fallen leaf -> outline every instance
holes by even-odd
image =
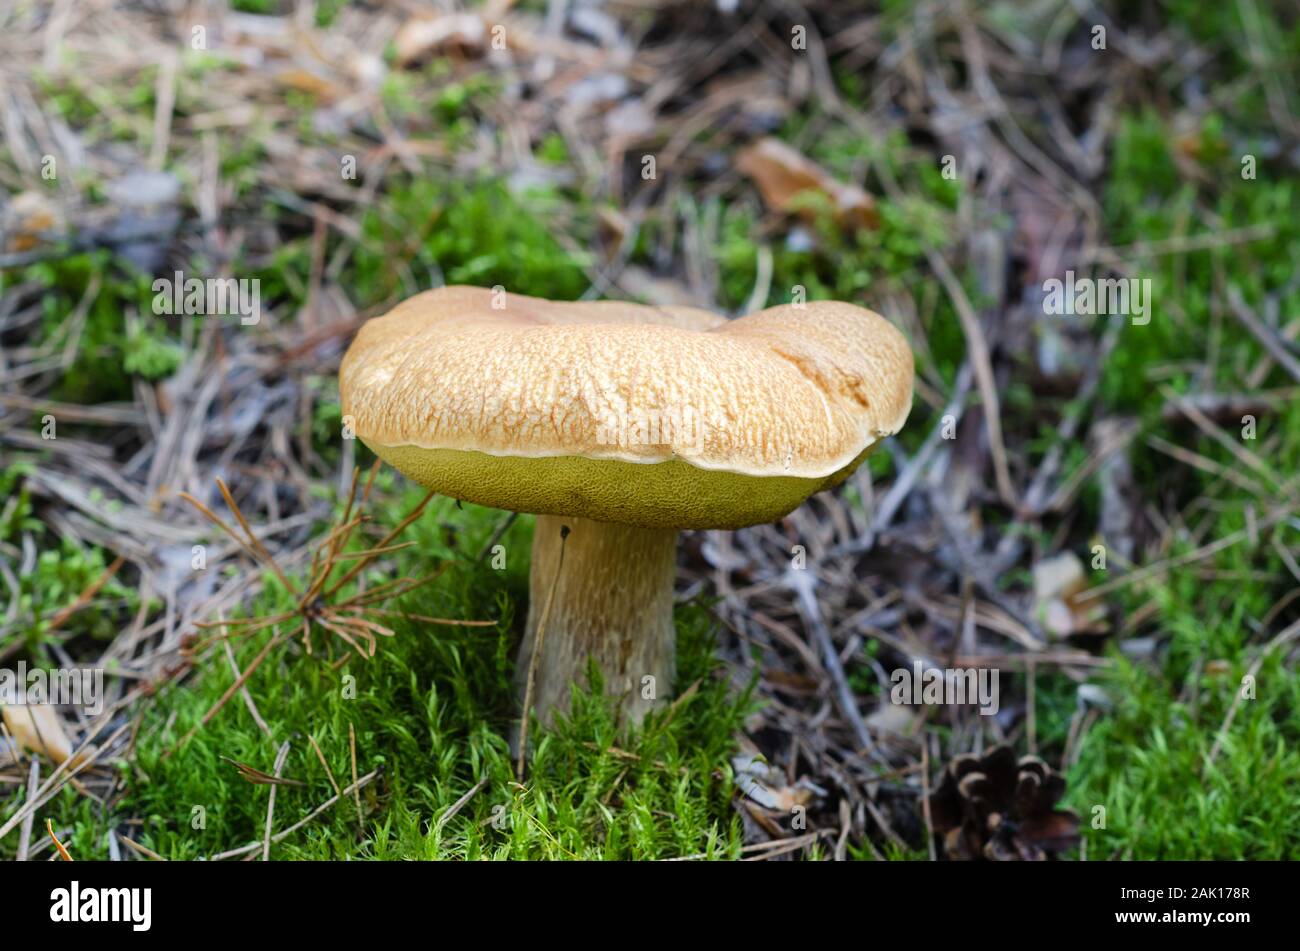
[[[839,224],[856,228],[874,228],[880,223],[873,198],[860,187],[838,181],[827,171],[782,141],[767,137],[739,152],[736,163],[738,169],[754,181],[768,206],[783,213],[794,213],[806,218],[815,217],[816,209],[806,201],[808,194],[821,195],[829,200]]]
[[[322,103],[334,103],[345,96],[346,91],[335,82],[314,72],[298,67],[292,67],[279,71],[275,76],[275,82],[285,88],[305,93],[314,97]]]
[[[1079,596],[1087,589],[1087,580],[1083,564],[1073,552],[1066,551],[1054,557],[1040,561],[1033,566],[1033,584],[1036,612],[1045,630],[1058,639],[1073,635],[1102,633],[1106,630],[1104,606],[1081,600]]]
[[[64,729],[55,707],[50,705],[7,705],[0,708],[3,722],[20,746],[34,753],[47,756],[57,765],[62,763],[72,755],[72,745]]]
[[[22,252],[31,250],[40,244],[50,232],[55,231],[60,224],[58,212],[46,196],[38,191],[28,191],[16,195],[5,208],[3,217],[4,249],[11,252]]]
[[[1086,585],[1086,578],[1082,561],[1072,552],[1066,551],[1054,557],[1039,561],[1033,567],[1033,583],[1035,598],[1040,604],[1051,600],[1068,598],[1082,591]]]
[[[479,55],[484,48],[486,31],[484,23],[480,18],[471,14],[455,14],[431,18],[422,17],[409,20],[399,28],[393,40],[397,65],[406,65],[428,55],[450,49],[454,49],[466,55]]]
[[[793,785],[786,783],[782,772],[766,763],[759,755],[742,754],[732,758],[736,787],[750,800],[763,808],[778,812],[790,812],[797,806],[806,806],[816,798],[824,798],[827,792],[806,777],[802,777]]]

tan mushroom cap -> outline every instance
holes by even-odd
[[[516,511],[575,516],[657,527],[730,528],[772,520],[795,508],[810,493],[840,482],[883,437],[901,429],[912,404],[913,358],[902,333],[874,312],[836,301],[779,306],[732,321],[700,309],[608,302],[555,302],[472,287],[449,287],[416,295],[361,328],[338,373],[343,411],[358,437],[381,457],[426,486],[457,498]]]

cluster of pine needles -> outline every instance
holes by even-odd
[[[242,534],[200,501],[184,491],[179,495],[231,538],[258,563],[271,571],[295,600],[295,609],[262,616],[195,623],[198,628],[217,631],[211,638],[194,638],[185,648],[190,657],[215,642],[246,638],[270,628],[273,634],[234,682],[176,747],[183,746],[224,707],[262,665],[274,649],[298,633],[307,654],[313,654],[312,631],[336,637],[365,660],[375,655],[379,637],[393,637],[394,630],[374,617],[405,619],[440,625],[488,627],[496,624],[491,620],[458,620],[414,614],[380,607],[436,580],[452,563],[445,562],[429,575],[413,578],[399,578],[344,596],[343,589],[358,578],[376,559],[416,545],[415,541],[395,541],[424,511],[437,493],[429,492],[377,545],[358,551],[345,551],[356,530],[369,519],[364,513],[381,461],[375,460],[358,499],[359,467],[354,469],[343,515],[315,548],[306,585],[295,585],[257,537],[224,481],[218,478],[217,485]],[[333,663],[340,668],[351,656],[350,651]]]

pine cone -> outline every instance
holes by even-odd
[[[1072,811],[1055,808],[1065,791],[1065,780],[1035,755],[1017,759],[1009,746],[998,746],[981,758],[969,753],[956,756],[946,768],[929,802],[933,830],[941,837],[947,857],[954,860],[987,859],[997,861],[1019,860],[1042,861],[1079,844],[1079,817]]]

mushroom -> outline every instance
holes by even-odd
[[[846,303],[824,302],[778,306],[733,321],[699,309],[612,302],[557,302],[460,285],[418,294],[362,327],[341,363],[339,382],[344,419],[378,456],[423,486],[458,499],[537,516],[532,551],[529,611],[516,674],[522,689],[536,651],[535,711],[543,724],[568,707],[571,684],[583,680],[593,659],[625,722],[636,722],[670,694],[675,673],[673,606],[676,538],[682,529],[733,529],[777,520],[813,493],[840,484],[885,437],[900,430],[912,405],[913,357],[902,334],[878,314]]]

